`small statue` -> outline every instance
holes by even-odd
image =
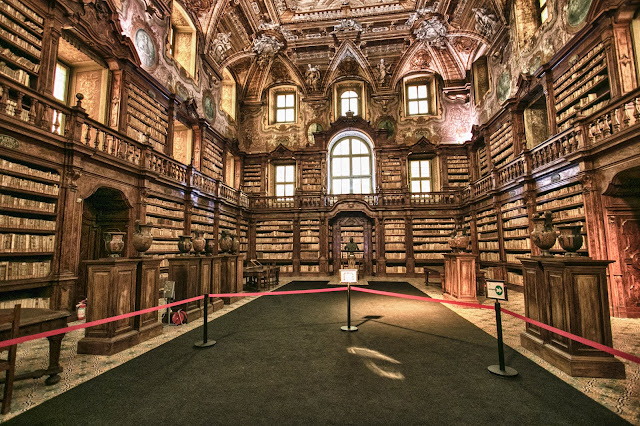
[[[307,84],[313,91],[317,91],[319,87],[320,77],[320,73],[319,69],[315,66],[308,64],[308,68],[305,75]]]
[[[390,66],[386,64],[385,63],[384,59],[382,57],[378,66],[378,81],[381,85],[385,84],[387,78],[389,74],[390,68]]]
[[[345,247],[345,251],[349,252],[349,255],[352,256],[354,252],[360,250],[356,242],[355,244],[353,237],[350,237],[350,239],[349,243],[347,243]]]

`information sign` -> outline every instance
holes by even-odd
[[[498,300],[507,300],[507,288],[504,281],[496,280],[487,280],[487,297]]]

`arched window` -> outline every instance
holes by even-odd
[[[358,115],[358,103],[359,97],[357,93],[353,90],[349,90],[341,93],[341,115],[345,116],[347,112],[353,112],[354,116]]]
[[[235,120],[236,116],[236,84],[234,79],[229,70],[226,67],[223,71],[223,77],[221,93],[221,109],[227,113],[231,118]]]
[[[332,148],[330,152],[330,186],[332,194],[352,194],[373,193],[373,184],[372,171],[373,167],[371,147],[361,138],[356,136],[347,136],[337,141]]]

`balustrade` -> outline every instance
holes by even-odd
[[[632,92],[588,119],[586,124],[588,140],[591,145],[596,145],[630,128],[640,125],[640,89]]]

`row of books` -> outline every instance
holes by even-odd
[[[528,217],[520,217],[518,218],[511,219],[503,221],[503,227],[513,227],[522,226],[527,227],[529,223]]]
[[[177,229],[163,228],[158,228],[154,227],[153,229],[152,227],[151,233],[154,238],[173,238],[177,239],[179,236],[184,234],[185,233],[181,230]]]
[[[10,170],[32,176],[37,177],[43,178],[55,181],[60,181],[60,176],[58,173],[50,172],[32,168],[25,165],[13,162],[4,158],[0,160],[0,169]]]
[[[177,221],[166,218],[162,218],[151,216],[146,216],[146,220],[147,224],[151,224],[155,226],[164,227],[177,227],[182,228],[185,224],[181,221]]]
[[[0,214],[0,226],[14,228],[27,229],[48,230],[55,231],[56,225],[56,221],[54,220],[37,219],[31,218],[13,216],[5,215]]]
[[[483,261],[491,261],[498,262],[500,261],[500,257],[499,253],[493,252],[481,252],[480,255],[480,260]]]
[[[515,240],[505,240],[504,243],[505,249],[530,249],[530,242],[529,238],[525,238],[527,239]]]
[[[438,250],[449,251],[450,247],[448,243],[447,244],[439,243],[429,243],[427,244],[420,244],[418,245],[414,244],[414,250]]]
[[[15,234],[11,233],[7,234],[0,234],[0,252],[7,252],[11,253],[16,252],[52,252],[54,249],[55,235],[42,235],[20,234]]]
[[[147,214],[160,214],[168,216],[175,219],[183,219],[184,215],[182,211],[178,211],[166,209],[165,208],[153,205],[147,205]]]
[[[517,229],[509,230],[505,230],[504,232],[504,236],[505,238],[516,237],[525,237],[529,235],[529,233],[528,228],[519,228]]]
[[[0,207],[15,208],[22,209],[35,210],[48,213],[51,213],[55,212],[56,205],[55,203],[40,201],[12,196],[7,194],[0,194]]]
[[[0,281],[40,278],[48,276],[50,272],[51,260],[45,261],[30,262],[12,261],[0,261]]]
[[[0,0],[0,5],[2,5],[5,11],[9,11],[11,15],[24,21],[28,18],[35,23],[42,25],[44,24],[44,18],[39,15],[34,11],[26,6],[23,1],[15,0],[8,1],[4,0]],[[34,25],[34,30],[39,27]],[[29,25],[30,29],[33,26]]]
[[[397,250],[405,250],[405,245],[403,242],[402,244],[396,243],[385,243],[385,249],[386,251]]]
[[[548,202],[542,203],[538,205],[538,210],[541,211],[552,208],[561,207],[572,204],[581,203],[583,202],[583,194],[577,194],[572,196],[560,199],[553,200]]]
[[[479,249],[482,250],[497,250],[499,249],[499,245],[498,241],[491,241],[487,242],[481,241],[478,244]]]
[[[530,257],[530,253],[522,253],[516,254],[510,253],[506,253],[506,260],[508,263],[519,264],[521,263],[518,259],[519,258],[526,257]]]
[[[0,185],[5,187],[25,190],[47,194],[52,195],[58,195],[59,191],[59,185],[53,184],[47,184],[26,179],[22,179],[17,177],[1,174],[0,175]]]
[[[274,243],[276,244],[256,244],[256,250],[259,251],[263,251],[284,250],[293,250],[293,245],[292,243],[288,243],[282,244]]]
[[[507,281],[512,284],[523,285],[523,275],[520,274],[515,272],[507,272]]]

